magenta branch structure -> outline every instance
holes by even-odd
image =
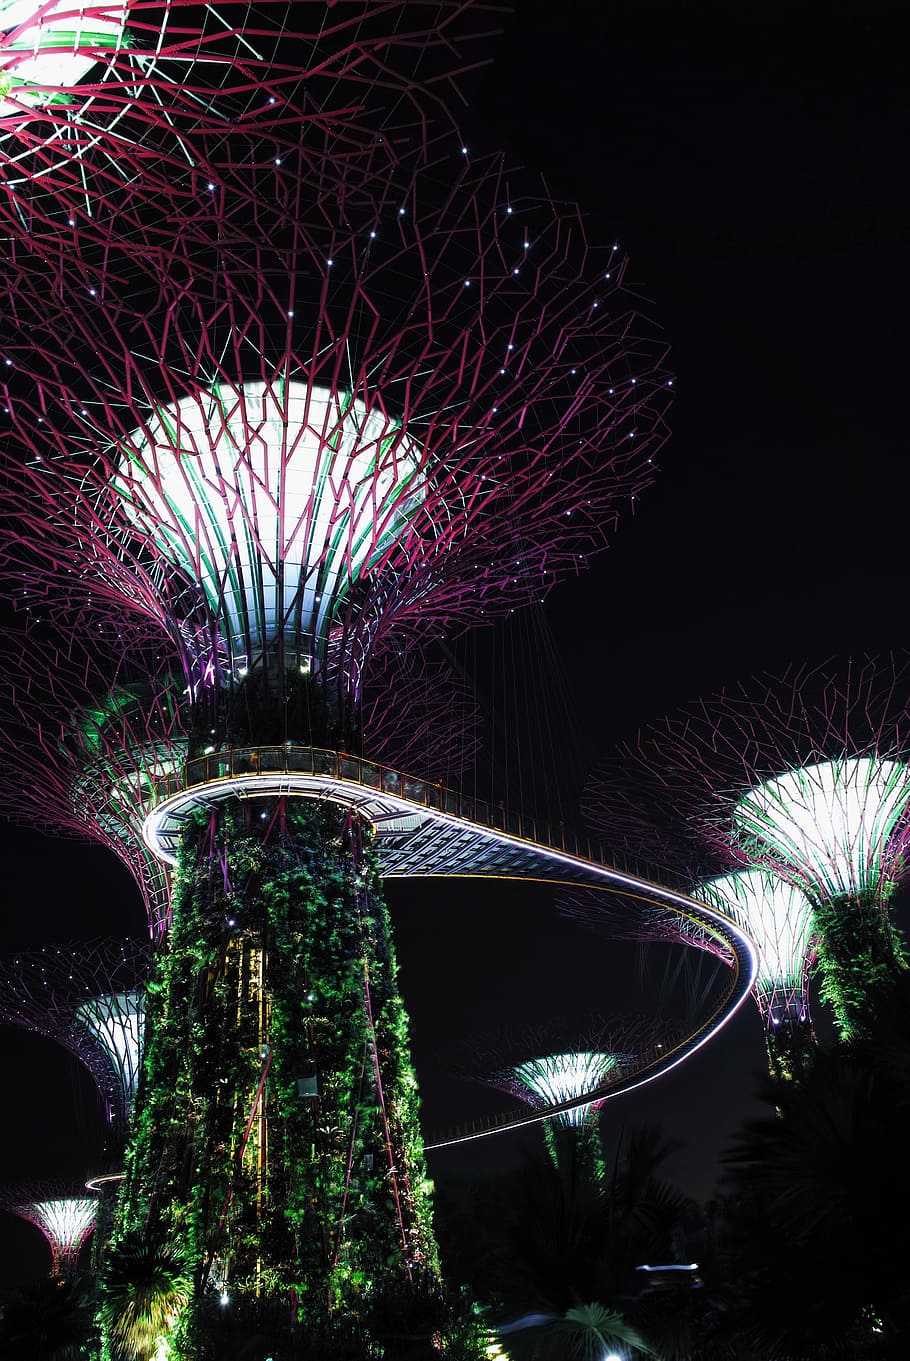
[[[888,900],[906,870],[910,823],[910,737],[906,716],[908,664],[888,658],[794,670],[781,677],[762,677],[738,692],[724,693],[653,726],[617,756],[615,777],[607,771],[592,794],[605,828],[615,823],[646,839],[650,820],[677,829],[672,839],[681,846],[680,827],[730,867],[763,871],[767,880],[735,878],[725,881],[741,904],[748,897],[754,938],[771,962],[781,941],[787,941],[793,987],[807,958],[803,947],[811,935],[816,943],[824,998],[832,1005],[842,1037],[860,1034],[905,968],[903,946],[888,914]],[[768,939],[766,913],[772,902],[784,908],[785,884],[795,891]],[[801,988],[792,993],[792,1006],[803,1009]],[[752,891],[765,882],[772,897]],[[811,905],[812,925],[807,920],[805,900]]]
[[[77,1271],[80,1251],[94,1227],[98,1199],[86,1192],[76,1193],[72,1189],[53,1182],[35,1182],[14,1186],[0,1186],[0,1208],[35,1226],[45,1237],[52,1254],[52,1276],[71,1276]]]
[[[441,111],[440,93],[450,93],[454,76],[472,64],[473,22],[483,10],[454,0],[362,0],[329,6],[319,0],[258,0],[258,4],[226,3],[215,8],[178,0],[162,5],[136,0],[83,4],[6,0],[0,7],[0,172],[5,192],[0,198],[7,226],[51,249],[61,245],[77,252],[87,240],[103,240],[103,224],[115,217],[118,235],[167,241],[167,206],[182,202],[185,229],[213,195],[224,195],[234,207],[247,200],[262,170],[282,163],[285,149],[300,149],[300,131],[328,141],[338,162],[371,146],[382,158],[395,159],[395,145],[382,133],[393,111],[398,127],[411,121],[419,132],[429,106]]]
[[[96,613],[73,614],[65,624],[59,613],[50,631],[36,600],[34,611],[27,597],[18,601],[20,627],[6,635],[0,742],[4,750],[17,755],[0,770],[0,807],[6,817],[54,835],[75,836],[110,848],[126,867],[140,890],[152,939],[159,940],[167,928],[170,906],[170,876],[167,868],[145,845],[141,832],[149,797],[159,779],[181,766],[186,754],[180,688],[167,675],[174,662],[160,645],[155,649],[127,620],[100,619]]]
[[[11,315],[0,364],[7,498],[2,535],[19,590],[119,621],[141,620],[181,662],[189,760],[145,821],[145,840],[177,861],[171,921],[149,1005],[146,1075],[135,1116],[123,1196],[111,1246],[153,1226],[184,1254],[195,1277],[185,1334],[201,1356],[208,1313],[221,1303],[282,1302],[313,1329],[365,1316],[373,1291],[438,1279],[412,1068],[371,819],[347,768],[364,773],[359,753],[369,678],[438,636],[483,623],[544,595],[557,579],[581,570],[652,478],[670,390],[662,340],[624,283],[628,267],[618,246],[593,250],[576,211],[527,193],[495,157],[477,161],[447,132],[390,166],[371,155],[327,158],[318,195],[313,172],[273,176],[271,201],[243,228],[220,193],[209,205],[209,237],[191,274],[137,254],[130,278],[106,277],[95,257],[80,256],[62,271],[48,255],[15,251],[1,283]],[[459,863],[464,829],[441,819],[450,870]],[[399,842],[423,826],[416,815],[394,827]],[[328,753],[333,781],[315,788],[316,780]],[[184,220],[176,203],[171,228],[179,240]]]
[[[0,1022],[44,1036],[66,1048],[87,1068],[96,1084],[115,1143],[122,1146],[134,1101],[141,1064],[144,1023],[144,990],[151,964],[149,944],[126,939],[122,941],[97,940],[23,952],[0,962]]]

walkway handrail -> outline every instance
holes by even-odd
[[[150,809],[172,796],[224,779],[258,774],[304,774],[321,775],[400,797],[462,820],[487,827],[607,867],[617,867],[644,877],[659,876],[665,880],[668,872],[665,867],[632,865],[623,857],[612,856],[608,861],[601,846],[594,846],[590,839],[562,826],[556,829],[531,817],[506,809],[502,803],[494,803],[356,755],[330,749],[290,744],[244,746],[213,751],[187,761],[181,770],[161,776],[154,783]]]

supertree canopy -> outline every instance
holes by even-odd
[[[903,947],[888,914],[888,898],[905,870],[910,824],[910,772],[906,718],[906,666],[890,658],[839,667],[832,664],[760,680],[738,693],[725,693],[654,726],[618,756],[616,777],[605,775],[597,792],[606,818],[646,825],[641,810],[649,806],[653,819],[684,826],[728,866],[755,865],[800,891],[795,919],[787,913],[787,930],[792,941],[799,937],[805,917],[802,894],[811,904],[824,998],[832,1004],[842,1035],[855,1034],[905,966]]]
[[[55,1183],[36,1182],[22,1185],[0,1187],[0,1208],[18,1216],[38,1228],[49,1244],[52,1255],[52,1275],[70,1275],[77,1270],[79,1254],[83,1244],[93,1229],[97,1205],[96,1198],[84,1192],[75,1194],[72,1189]]]
[[[150,965],[149,946],[130,940],[117,941],[97,940],[88,942],[24,952],[0,962],[0,1021],[50,1038],[72,1052],[89,1070],[98,1089],[116,1145],[122,1145],[136,1092],[142,1051],[145,986]]]
[[[758,948],[759,967],[752,991],[763,1020],[771,1072],[777,1076],[797,1077],[804,1070],[815,1043],[809,1000],[809,974],[815,951],[811,903],[801,889],[762,869],[745,869],[700,884],[694,895],[730,911],[750,934]]]
[[[544,1133],[550,1155],[557,1164],[570,1153],[574,1158],[584,1147],[596,1162],[600,1157],[597,1115],[618,1083],[638,1074],[657,1053],[671,1049],[680,1036],[673,1024],[641,1017],[627,1018],[589,1023],[577,1047],[559,1049],[556,1029],[552,1027],[496,1042],[489,1051],[507,1062],[482,1078],[484,1082],[543,1112],[558,1104],[590,1094],[592,1099],[544,1119]],[[566,1027],[560,1027],[564,1047]]]
[[[668,393],[662,347],[622,284],[626,266],[616,247],[599,256],[587,245],[578,215],[512,189],[499,160],[475,163],[444,136],[431,156],[384,171],[342,159],[332,184],[315,198],[294,174],[275,177],[269,229],[219,235],[217,194],[210,241],[193,276],[139,260],[128,287],[80,259],[62,276],[46,259],[17,254],[4,278],[11,318],[5,350],[8,488],[7,546],[29,591],[151,623],[182,664],[191,754],[232,751],[227,776],[193,789],[185,809],[168,947],[150,991],[145,1077],[138,1100],[116,1240],[149,1232],[180,1248],[195,1273],[195,1299],[171,1341],[201,1358],[210,1313],[282,1301],[311,1329],[366,1316],[375,1297],[396,1285],[434,1289],[438,1274],[403,1008],[369,827],[354,808],[263,784],[258,747],[278,743],[354,748],[368,669],[445,631],[481,623],[545,593],[558,577],[579,570],[651,477]]]

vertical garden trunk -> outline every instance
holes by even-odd
[[[842,1039],[858,1038],[867,1031],[876,1011],[891,995],[895,984],[906,969],[906,959],[900,934],[888,914],[887,895],[869,893],[823,901],[815,907],[815,925],[819,935],[818,965],[822,976],[821,997],[832,1007]]]
[[[365,831],[355,815],[333,803],[271,797],[231,800],[195,813],[184,831],[169,944],[150,992],[144,1077],[137,1105],[117,1234],[149,1230],[185,1253],[195,1281],[194,1302],[175,1332],[191,1356],[194,1323],[217,1303],[223,1311],[287,1308],[289,1318],[319,1330],[334,1318],[361,1317],[374,1293],[438,1279],[413,1072],[386,910]]]

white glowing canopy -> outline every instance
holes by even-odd
[[[69,1197],[43,1201],[33,1202],[28,1206],[29,1216],[42,1230],[51,1245],[55,1260],[77,1250],[94,1225],[98,1201],[88,1197]]]
[[[734,824],[751,859],[776,861],[782,871],[800,879],[808,893],[834,898],[876,891],[890,866],[893,834],[907,816],[910,799],[910,767],[901,762],[871,756],[843,759],[803,766],[756,786],[734,808]]]
[[[346,395],[300,382],[251,382],[235,386],[222,383],[154,411],[144,426],[123,442],[117,492],[131,518],[166,558],[201,587],[210,607],[218,616],[235,663],[247,657],[252,665],[264,646],[281,635],[304,652],[321,653],[336,610],[354,584],[401,535],[425,497],[420,450],[393,418]]]
[[[91,1031],[107,1054],[120,1082],[125,1108],[128,1116],[134,1100],[141,1066],[145,1016],[141,995],[138,991],[97,997],[81,1004],[76,1013],[77,1019]]]
[[[532,1059],[512,1069],[516,1081],[527,1090],[536,1105],[547,1106],[582,1096],[596,1090],[618,1066],[618,1055],[600,1052],[570,1052]],[[567,1126],[581,1126],[595,1103],[588,1103],[559,1114],[553,1118]]]
[[[803,891],[764,869],[748,869],[713,879],[698,888],[696,897],[732,916],[752,937],[758,948],[758,967],[754,988],[762,1010],[772,1007],[776,998],[782,1002],[802,991],[812,939],[812,906]]]
[[[64,92],[80,82],[108,54],[119,49],[124,40],[125,9],[122,4],[80,4],[73,0],[59,0],[54,4],[40,4],[32,0],[0,0],[0,32],[3,36],[0,51],[0,119],[21,116],[24,110],[38,108],[65,99]]]

